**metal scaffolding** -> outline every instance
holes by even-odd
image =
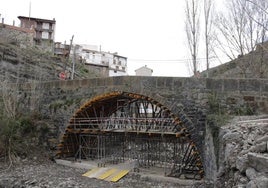
[[[61,157],[73,157],[77,160],[100,160],[102,165],[109,163],[118,163],[127,160],[135,160],[138,168],[145,168],[158,167],[163,169],[165,175],[175,177],[182,177],[199,179],[203,177],[204,173],[199,154],[187,131],[179,119],[164,106],[150,98],[137,94],[118,92],[114,92],[93,99],[79,109],[70,121],[60,144],[58,155]]]

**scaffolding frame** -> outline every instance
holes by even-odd
[[[202,178],[204,174],[200,156],[195,145],[191,140],[189,134],[181,121],[164,106],[152,99],[144,96],[130,93],[113,93],[92,100],[78,110],[74,117],[71,119],[60,144],[58,155],[63,158],[72,157],[76,160],[98,160],[103,165],[110,163],[114,164],[128,160],[136,160],[138,168],[145,168],[158,167],[162,168],[165,175],[175,177],[182,177],[182,175],[187,178],[198,179]]]

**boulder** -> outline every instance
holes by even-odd
[[[231,133],[227,133],[223,136],[223,140],[227,143],[229,143],[235,141],[236,142],[237,141],[241,141],[242,135],[241,133],[237,132],[229,132]]]
[[[263,176],[259,177],[255,180],[255,182],[258,188],[268,188],[268,178]]]
[[[246,188],[258,188],[254,181],[253,180],[249,182],[246,186]]]
[[[255,169],[259,172],[263,172],[268,173],[268,156],[266,156],[262,154],[252,153],[248,153],[248,157],[249,165]]]
[[[247,176],[249,180],[252,180],[256,179],[257,175],[257,173],[255,169],[250,167],[246,169],[246,176]]]
[[[254,146],[250,147],[249,151],[252,152],[263,153],[267,151],[267,143],[265,142],[261,142],[263,143],[260,143]]]
[[[256,142],[257,144],[263,142],[268,142],[268,135],[264,135],[266,136],[263,136],[260,138],[256,140]]]
[[[245,172],[249,165],[248,163],[248,159],[247,155],[242,155],[244,156],[237,157],[236,163],[236,167],[240,172],[241,173],[245,173]]]

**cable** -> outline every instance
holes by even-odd
[[[188,61],[192,61],[192,59],[160,59],[162,60],[158,59],[130,59],[132,58],[128,59],[128,61],[143,62],[165,62],[180,63],[188,63]],[[202,61],[206,60],[206,58],[197,58],[198,61]],[[217,57],[213,57],[209,58],[211,60],[215,60],[219,58]]]

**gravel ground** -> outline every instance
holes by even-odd
[[[27,161],[22,162],[22,161],[11,168],[7,170],[7,165],[0,163],[0,188],[7,188],[11,187],[18,188],[36,187],[59,188],[67,188],[65,187],[74,188],[72,187],[79,188],[85,187],[98,188],[106,187],[117,188],[140,188],[153,187],[158,188],[165,187],[205,187],[200,182],[196,182],[195,185],[190,185],[184,182],[186,181],[178,182],[169,182],[162,179],[155,180],[146,176],[140,174],[134,173],[130,173],[116,183],[113,183],[100,180],[83,177],[82,174],[85,173],[85,170],[81,169],[72,168],[60,165],[50,161],[37,162],[36,160],[32,160],[31,162]]]

